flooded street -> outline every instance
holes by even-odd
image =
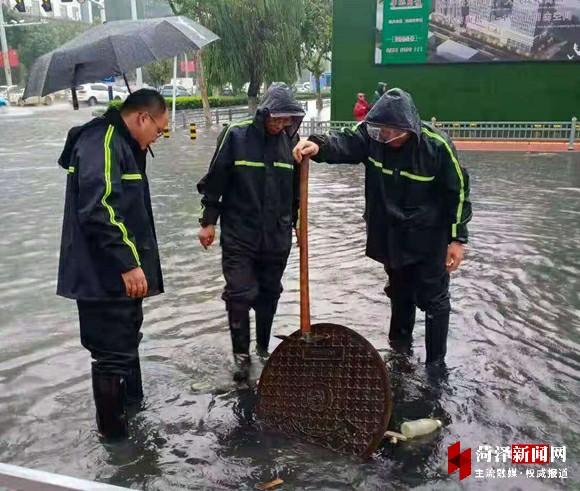
[[[218,132],[199,129],[199,140],[192,142],[184,128],[154,146],[156,157],[148,165],[166,293],[146,301],[141,356],[147,408],[130,421],[131,441],[118,445],[101,445],[96,432],[90,377],[90,355],[80,345],[76,304],[55,295],[58,257],[66,175],[56,162],[69,127],[91,118],[87,107],[78,112],[62,107],[10,109],[0,114],[0,462],[146,490],[201,489],[253,489],[255,484],[279,477],[286,483],[280,489],[345,490],[452,489],[578,489],[580,477],[580,154],[461,153],[460,158],[470,172],[474,215],[466,263],[452,278],[453,308],[447,354],[448,375],[436,381],[424,371],[424,317],[418,314],[413,353],[409,357],[392,353],[387,342],[389,310],[384,292],[385,274],[381,265],[364,257],[365,231],[362,219],[364,167],[312,164],[310,208],[310,273],[313,322],[333,322],[352,327],[369,340],[385,358],[391,372],[394,404],[390,428],[397,430],[403,420],[431,416],[443,419],[443,429],[431,436],[395,446],[387,443],[371,461],[363,463],[262,431],[255,422],[253,390],[233,387],[230,341],[221,293],[223,286],[219,246],[203,251],[197,240],[199,197],[194,186],[206,170]],[[517,443],[542,443],[567,448],[567,462],[543,467],[567,468],[568,479],[526,478],[524,465],[518,467],[518,477],[510,479],[466,479],[459,484],[458,475],[447,475],[447,447],[457,441],[473,450],[473,470],[501,466],[475,462],[479,445],[506,446]],[[298,256],[295,248],[290,258],[274,334],[289,334],[299,327]]]

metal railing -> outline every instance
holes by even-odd
[[[519,140],[532,141],[536,140],[547,141],[565,141],[574,142],[580,135],[580,126],[575,118],[568,122],[554,121],[530,122],[460,122],[438,121],[433,117],[431,123],[436,127],[446,132],[452,139],[461,140]]]
[[[568,142],[571,149],[575,143],[580,143],[580,125],[576,117],[567,122],[556,121],[542,122],[464,122],[437,121],[434,117],[430,122],[435,127],[444,131],[454,140],[500,140],[523,141],[555,141]],[[302,134],[324,133],[332,129],[351,128],[357,124],[352,121],[324,121],[310,120],[304,122],[301,129]]]
[[[227,122],[235,121],[249,117],[249,111],[247,106],[239,106],[241,107],[218,108],[209,110],[213,124],[219,124]],[[177,111],[177,116],[181,122],[183,127],[188,127],[190,123],[195,123],[199,125],[205,125],[205,117],[203,109],[196,109],[194,110],[183,110]]]
[[[220,125],[221,124],[244,119],[250,116],[249,110],[248,106],[233,106],[235,107],[218,108],[210,110],[212,120],[212,124]],[[193,110],[181,110],[177,111],[177,115],[181,122],[183,127],[188,127],[190,123],[195,123],[201,125],[205,125],[205,117],[203,109],[195,109]],[[306,112],[307,109],[307,101],[298,101]]]

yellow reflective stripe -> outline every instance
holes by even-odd
[[[369,156],[369,159],[375,166],[376,167],[382,170],[383,173],[389,175],[393,175],[394,173],[394,171],[389,169],[383,168],[383,167],[382,163],[376,160]]]
[[[105,192],[101,200],[101,202],[108,211],[111,224],[118,227],[122,233],[122,241],[129,246],[135,258],[138,265],[141,266],[141,264],[138,252],[134,243],[129,239],[127,230],[124,224],[116,220],[115,213],[112,207],[106,201],[112,191],[111,174],[111,151],[110,144],[114,130],[114,125],[109,125],[105,138],[104,144],[105,160],[105,167],[104,171],[105,183]]]
[[[410,179],[419,181],[424,182],[429,182],[434,180],[436,176],[423,176],[410,173],[405,171],[401,171],[399,175],[406,177]]]
[[[340,130],[340,132],[345,132],[348,130],[352,131],[350,132],[355,132],[358,128],[360,125],[364,123],[364,121],[360,121],[350,128],[344,127],[343,126]],[[326,133],[329,134],[329,132]]]
[[[250,167],[263,168],[265,167],[265,163],[261,162],[257,162],[241,160],[239,161],[235,161],[235,166],[246,166]],[[274,162],[273,165],[275,167],[288,169],[292,171],[295,167],[291,164],[280,162]]]
[[[235,166],[239,166],[258,167],[265,167],[265,164],[261,162],[243,161],[235,161]]]
[[[449,154],[454,164],[454,166],[459,178],[460,184],[459,201],[457,209],[456,218],[456,222],[452,226],[452,238],[457,237],[457,225],[461,222],[461,218],[463,209],[463,204],[465,199],[465,195],[464,180],[459,163],[454,154],[447,141],[443,137],[424,128],[423,127],[422,132],[431,137],[443,143]]]
[[[283,168],[291,170],[294,170],[294,166],[291,164],[279,162],[274,162],[274,167]]]
[[[142,175],[140,174],[122,174],[121,177],[122,180],[142,180]]]
[[[72,173],[71,174],[75,172],[75,167],[73,166],[69,166],[68,169],[68,173]]]

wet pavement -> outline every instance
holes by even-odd
[[[370,462],[362,462],[262,431],[254,420],[254,390],[234,387],[229,381],[231,368],[230,343],[221,296],[222,282],[219,247],[204,251],[196,241],[199,200],[194,185],[205,172],[218,132],[199,129],[199,139],[192,143],[185,128],[154,146],[157,157],[148,164],[167,294],[146,301],[142,357],[147,407],[131,421],[132,439],[121,445],[101,445],[95,431],[89,356],[80,346],[75,303],[54,296],[66,174],[55,164],[68,128],[90,117],[88,108],[76,113],[63,106],[48,108],[9,109],[0,115],[0,461],[130,487],[151,490],[194,489],[253,489],[254,484],[279,477],[286,482],[282,489],[425,489],[579,489],[580,415],[580,156],[576,154],[463,153],[460,157],[471,173],[474,215],[467,261],[452,279],[453,310],[447,359],[448,373],[433,379],[424,369],[424,321],[418,314],[413,353],[408,356],[392,353],[387,344],[388,306],[383,290],[385,279],[381,265],[364,257],[363,166],[312,165],[310,231],[312,317],[315,322],[331,321],[357,329],[382,353],[391,371],[394,399],[391,428],[397,429],[403,420],[435,415],[444,421],[443,429],[431,436],[395,446],[386,444]],[[526,478],[526,469],[543,467],[475,462],[479,445],[506,446],[517,443],[542,443],[567,448],[567,461],[543,466],[567,471],[568,478]],[[285,289],[274,328],[275,334],[289,334],[299,327],[297,250],[293,250],[284,279]],[[459,440],[463,448],[473,448],[473,475],[459,484],[457,475],[447,475],[447,447]],[[517,478],[477,478],[474,471],[517,467]]]

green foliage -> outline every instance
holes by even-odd
[[[218,107],[226,107],[240,105],[247,105],[249,99],[245,96],[240,96],[236,97],[230,96],[224,96],[220,97],[210,97],[209,100],[211,106],[215,108]],[[202,101],[201,97],[193,96],[188,97],[176,97],[176,110],[193,109],[198,109],[202,108]],[[108,105],[111,107],[119,107],[122,105],[122,101],[113,101]],[[172,98],[165,98],[169,108],[172,103]]]
[[[304,0],[169,0],[174,12],[190,16],[220,36],[220,40],[212,44],[204,50],[204,59],[208,80],[212,85],[219,86],[229,82],[238,87],[249,81],[248,95],[252,98],[256,96],[262,83],[266,81],[284,81],[291,83],[295,80],[300,56],[300,27],[304,19]]]
[[[307,68],[314,76],[315,80],[315,87],[317,95],[317,109],[322,110],[322,103],[320,87],[320,76],[324,73],[326,61],[330,61],[329,55],[331,50],[332,36],[332,0],[305,0],[305,7],[306,11],[305,20],[301,28],[301,36],[302,40],[301,49],[301,59],[303,66]]]
[[[59,47],[73,38],[89,27],[87,24],[72,21],[58,20],[53,20],[43,24],[26,27],[10,28],[6,30],[8,43],[10,47],[18,51],[20,62],[25,68],[27,72],[37,58]],[[16,14],[12,11],[6,9],[4,12],[6,21],[23,19],[23,17]],[[23,84],[23,79],[19,82]]]
[[[172,77],[173,63],[172,59],[165,60],[149,64],[144,69],[145,80],[150,84],[155,87],[159,87],[170,82]]]
[[[305,3],[305,19],[301,26],[301,58],[303,65],[315,75],[315,77],[319,77],[324,71],[324,63],[330,60],[329,54],[331,50],[332,34],[332,0],[307,0]]]

